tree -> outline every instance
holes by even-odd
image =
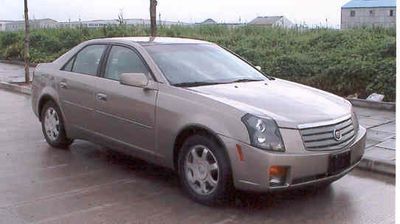
[[[126,23],[124,17],[123,11],[124,10],[120,9],[120,12],[119,12],[117,21],[120,26],[125,25],[126,25]]]
[[[156,23],[156,12],[157,0],[150,0],[150,17],[151,25],[150,23],[151,29],[151,35],[152,37],[156,37],[157,33],[156,35],[157,30]]]
[[[29,24],[28,9],[28,5],[27,0],[24,0],[24,11],[25,29],[24,48],[24,52],[25,70],[25,83],[29,83],[30,82],[29,65]]]

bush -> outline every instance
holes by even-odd
[[[264,71],[276,77],[291,80],[312,86],[344,96],[355,93],[365,97],[373,92],[385,94],[388,101],[393,101],[395,97],[396,45],[396,29],[374,28],[367,28],[347,30],[319,29],[300,30],[292,29],[268,28],[247,26],[232,28],[216,25],[218,26],[160,26],[158,30],[159,36],[184,37],[207,40],[221,45],[237,53],[254,64],[262,67]],[[149,27],[119,25],[121,26],[108,26],[97,29],[90,29],[86,28],[33,30],[31,37],[31,61],[36,62],[47,62],[53,60],[74,46],[88,39],[121,36],[149,36]],[[2,32],[0,36],[0,58],[17,58],[22,59],[23,32],[12,33]]]
[[[20,33],[13,33],[5,32],[7,33],[3,33],[0,37],[0,56],[1,58],[10,59],[18,59],[22,58],[23,54],[23,41],[22,37]]]

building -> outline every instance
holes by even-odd
[[[294,25],[291,21],[284,16],[263,16],[265,17],[259,16],[248,23],[248,25],[260,26],[271,27],[277,27],[288,28],[292,28]]]
[[[47,28],[75,28],[79,27],[96,28],[101,28],[107,26],[116,26],[120,23],[116,20],[100,20],[80,21],[58,22],[54,20],[50,19],[38,19],[36,20],[30,20],[30,29]],[[0,31],[15,31],[24,30],[25,25],[23,21],[18,21],[0,20]],[[124,23],[129,26],[150,26],[150,19],[124,19]],[[191,25],[188,23],[169,21],[161,20],[163,21],[157,21],[158,25],[166,26],[179,25]]]
[[[343,6],[341,10],[341,28],[344,29],[354,28],[361,27],[396,27],[396,0],[352,0]]]
[[[106,26],[113,25],[117,25],[119,21],[115,20],[91,20],[89,21],[77,21],[63,22],[59,22],[57,25],[58,28],[75,28],[79,27],[96,28],[100,28]]]
[[[107,26],[115,26],[119,25],[119,21],[115,20],[91,20],[89,21],[80,21],[62,22],[58,23],[57,27],[62,28],[87,27],[88,28],[99,28]],[[146,19],[124,19],[124,24],[130,26],[150,26],[150,20]],[[169,21],[161,20],[163,21],[157,21],[158,26],[159,25],[167,26],[176,25],[186,25],[185,23]]]
[[[216,21],[210,18],[209,18],[204,21],[196,24],[201,25],[215,25],[218,23]]]
[[[25,23],[22,19],[21,21],[0,21],[0,26],[1,24],[0,31],[15,31],[24,30],[25,26]],[[30,28],[33,29],[37,29],[42,28],[40,29],[51,28],[55,28],[57,25],[57,21],[50,19],[39,19],[35,20],[30,20]]]
[[[8,23],[13,21],[5,20],[0,20],[0,32],[3,31],[5,31],[6,25]]]
[[[199,23],[195,23],[195,25],[208,25],[223,26],[229,28],[234,28],[242,26],[246,25],[244,24],[246,23],[226,22],[217,22],[214,20],[210,18],[209,18],[205,20],[204,21]],[[186,25],[190,25],[192,24],[188,24]]]

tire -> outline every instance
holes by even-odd
[[[216,205],[231,199],[233,192],[232,176],[231,172],[230,163],[224,150],[214,139],[204,135],[193,135],[186,140],[181,148],[179,155],[178,162],[179,177],[182,188],[193,200],[199,203],[207,205]]]
[[[41,111],[41,117],[42,131],[47,143],[53,147],[62,149],[66,149],[73,141],[67,138],[64,126],[64,121],[60,110],[56,103],[52,101],[48,101],[43,107]]]

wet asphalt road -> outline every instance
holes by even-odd
[[[326,189],[320,190],[313,189],[271,194],[254,194],[238,193],[235,199],[223,206],[212,208],[197,204],[184,196],[180,189],[176,175],[165,169],[151,165],[139,160],[121,155],[84,141],[77,141],[67,150],[53,149],[46,144],[42,136],[40,125],[32,111],[29,97],[0,90],[0,223],[130,223],[217,223],[221,224],[240,223],[277,223],[394,223],[395,215],[395,191],[394,178],[357,170],[349,174]]]

